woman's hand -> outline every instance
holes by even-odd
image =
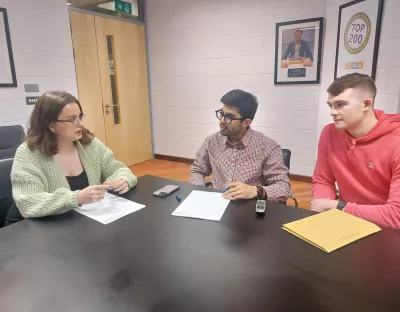
[[[128,183],[124,178],[120,178],[114,181],[107,181],[102,185],[106,186],[109,191],[118,192],[119,194],[123,194],[129,191],[130,188]]]
[[[77,199],[78,205],[88,204],[101,201],[104,197],[104,193],[107,191],[107,187],[104,185],[93,185],[95,186],[91,186],[84,188],[85,189],[79,191],[77,195]]]

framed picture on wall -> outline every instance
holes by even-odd
[[[275,55],[274,85],[293,84],[316,84],[320,82],[321,58],[321,53],[323,33],[323,17],[284,22],[276,24]]]
[[[335,79],[346,74],[356,72],[368,74],[375,80],[376,66],[378,53],[380,32],[383,6],[383,0],[356,0],[340,6],[339,11],[337,40],[335,68]]]
[[[12,49],[10,35],[7,13],[7,10],[4,8],[0,8],[0,87],[17,87],[17,83],[14,62]]]

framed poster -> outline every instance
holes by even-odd
[[[17,87],[17,83],[14,62],[12,49],[10,35],[7,13],[7,10],[4,8],[0,8],[0,87]]]
[[[323,17],[300,20],[278,23],[276,25],[275,52],[275,60],[274,85],[291,84],[315,84],[320,82],[321,52],[323,33]]]
[[[335,68],[335,79],[346,74],[357,72],[370,75],[375,80],[376,67],[379,44],[379,39],[381,24],[381,20],[384,0],[356,0],[340,6],[339,11],[337,40]]]

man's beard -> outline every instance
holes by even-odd
[[[228,130],[221,130],[220,128],[220,131],[221,135],[226,136],[230,136],[230,131]]]

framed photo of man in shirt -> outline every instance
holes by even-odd
[[[323,33],[323,17],[278,23],[276,25],[275,61],[274,81],[275,85],[288,84],[315,84],[320,82],[320,76],[321,52]]]

